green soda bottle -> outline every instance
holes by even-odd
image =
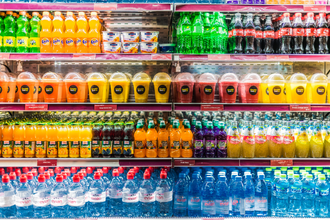
[[[223,13],[219,13],[220,27],[221,29],[219,30],[220,38],[220,53],[227,53],[227,49],[228,35],[228,27],[227,27],[225,15]]]
[[[235,20],[233,15],[230,20],[231,20],[230,25],[229,23],[228,34],[228,51],[229,53],[233,53],[235,46],[236,42],[235,44],[235,38],[233,36],[234,23],[236,22],[234,22]]]
[[[26,12],[22,11],[18,14],[20,14],[20,16],[17,20],[17,26],[18,28],[16,34],[16,51],[19,53],[28,53],[29,51],[29,41],[28,24],[29,22],[27,16],[26,17]]]
[[[185,13],[181,24],[181,28],[180,33],[182,40],[182,44],[181,53],[186,54],[187,54],[191,53],[192,37],[191,22],[188,13]]]
[[[3,32],[2,31],[3,41],[3,48],[2,52],[16,52],[16,46],[15,48],[16,38],[15,27],[16,23],[14,18],[13,16],[13,12],[11,11],[7,11],[7,15],[5,19],[4,20],[4,24],[5,28]]]
[[[4,22],[2,17],[0,15],[0,52],[3,52],[3,37],[2,36],[4,28]]]
[[[202,14],[201,12],[197,12],[193,22],[192,29],[192,53],[195,54],[200,54],[204,53],[203,42],[204,26],[201,14]]]
[[[219,12],[214,12],[214,18],[211,25],[211,43],[212,53],[218,54],[221,53],[220,48],[220,41],[221,43],[220,34],[221,24],[219,16]]]
[[[181,24],[182,26],[181,22],[183,19],[184,13],[180,13],[180,16],[177,22],[176,31],[177,44],[176,51],[178,53],[182,53],[182,45],[183,47],[182,42],[183,42],[182,40],[181,31],[182,29]]]
[[[211,24],[209,18],[209,13],[204,13],[204,17],[203,21],[204,27],[203,39],[203,43],[204,53],[212,53],[211,46]]]
[[[33,12],[32,15],[33,16],[31,20],[30,19],[30,24],[31,28],[29,42],[30,52],[33,53],[40,53],[40,22],[39,13],[37,12]]]

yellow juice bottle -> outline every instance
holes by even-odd
[[[34,157],[35,156],[35,152],[36,136],[36,126],[32,123],[27,123],[25,127],[25,136],[24,151],[25,157],[30,158]]]
[[[243,131],[241,136],[242,148],[242,157],[245,158],[254,158],[255,154],[255,139],[252,128],[252,122],[250,121],[245,121]]]
[[[146,157],[149,158],[153,158],[157,157],[157,146],[158,134],[155,128],[154,123],[152,120],[150,122],[149,120],[148,128],[146,136]]]
[[[69,132],[68,125],[64,123],[63,123],[58,126],[57,137],[59,142],[58,147],[58,157],[61,158],[67,158],[69,155]]]
[[[134,134],[135,147],[134,152],[134,157],[139,158],[144,158],[146,155],[146,133],[145,131],[142,123],[138,122],[137,127],[135,128],[137,128]]]
[[[53,28],[52,24],[52,20],[50,16],[49,12],[43,12],[43,16],[40,22],[41,26],[40,37],[41,44],[40,45],[40,53],[52,53],[52,28]]]
[[[91,12],[91,16],[89,20],[89,29],[90,27],[88,34],[88,49],[89,53],[101,53],[100,41],[101,41],[100,27],[101,25],[96,12]]]
[[[231,124],[230,128],[228,129],[227,142],[227,152],[228,158],[239,158],[241,155],[241,148],[240,135],[237,126],[237,121],[233,121]]]
[[[53,48],[52,52],[55,53],[63,53],[64,51],[64,29],[63,31],[64,24],[63,20],[61,16],[61,12],[55,12],[55,15],[53,21],[53,26],[54,28],[52,34],[52,44]]]
[[[58,145],[57,130],[58,132],[57,124],[55,123],[49,123],[46,125],[47,129],[47,157],[50,158],[56,158],[58,155]]]
[[[16,122],[14,126],[13,135],[14,144],[13,147],[13,156],[16,158],[22,158],[24,155],[24,143],[25,137],[24,135],[25,131],[25,127],[23,123],[17,122]]]
[[[160,121],[159,129],[158,134],[158,157],[165,158],[169,156],[169,151],[168,147],[169,139],[169,133],[167,129],[166,128],[165,121],[161,120],[163,121]]]
[[[260,158],[267,158],[269,154],[268,144],[267,141],[265,132],[264,123],[263,121],[258,121],[256,122],[255,137],[255,157]]]
[[[187,158],[191,158],[193,155],[192,145],[193,139],[193,134],[190,129],[190,125],[189,121],[186,121],[184,124],[184,128],[181,133],[182,146],[182,150],[181,153],[182,157]]]
[[[68,131],[69,149],[69,157],[72,158],[78,158],[80,154],[80,151],[79,126],[77,123],[72,123],[72,124],[68,126]]]
[[[308,139],[308,136],[306,131],[305,122],[300,122],[299,124],[300,126],[299,133],[297,137],[296,143],[296,147],[295,154],[296,152],[296,157],[301,158],[307,158],[309,154],[310,150],[310,143]]]
[[[170,157],[176,158],[181,157],[181,148],[182,150],[181,143],[181,134],[179,128],[179,122],[178,120],[174,120],[173,125],[173,127],[170,134]]]
[[[266,75],[262,77],[262,82],[260,84],[260,88],[259,99],[258,99],[260,103],[267,103],[271,102],[269,100],[269,94],[268,83],[267,81],[269,76],[267,75]]]
[[[312,136],[310,140],[310,156],[313,158],[319,158],[323,157],[324,148],[324,144],[322,136],[320,127],[320,123],[319,121],[315,121],[314,123],[314,127]]]
[[[76,42],[76,21],[74,17],[72,12],[67,12],[67,15],[64,24],[65,24],[64,41],[64,52],[67,53],[77,53]]]
[[[36,125],[36,134],[35,132],[36,140],[36,154],[35,154],[37,158],[44,158],[48,155],[46,154],[47,148],[47,128],[45,123],[41,122]]]
[[[311,92],[310,90],[311,98],[310,103],[326,103],[326,98],[327,94],[326,93],[328,89],[327,87],[328,85],[328,80],[326,76],[322,73],[317,73],[313,75],[312,76],[309,81],[309,84],[311,84]],[[307,94],[309,94],[308,92]]]
[[[268,82],[269,96],[270,103],[283,103],[286,101],[284,93],[285,80],[283,76],[282,75],[278,73],[273,73],[275,74],[271,74],[268,78]]]
[[[290,82],[291,94],[292,103],[307,103],[307,88],[306,90],[307,84],[307,79],[305,75],[301,73],[296,73],[292,75],[289,82]]]
[[[76,41],[76,45],[77,53],[88,53],[88,23],[84,12],[79,12],[78,18],[76,24],[77,24]]]
[[[10,125],[12,124],[5,122],[2,126],[2,142],[3,140],[2,149],[2,156],[5,158],[9,158],[13,157],[13,125]]]
[[[92,129],[90,125],[85,124],[81,126],[79,131],[80,149],[80,157],[83,158],[91,158],[91,149],[92,133]]]
[[[330,158],[330,122],[327,122],[327,127],[326,134],[324,140],[324,157],[329,158]]]
[[[295,156],[295,138],[293,133],[293,129],[291,129],[289,122],[285,121],[283,124],[282,130],[284,131],[282,132],[283,138],[283,150],[282,155],[283,153],[283,158],[294,158]]]
[[[277,121],[273,121],[272,123],[272,127],[269,140],[269,156],[273,158],[279,158],[282,156],[283,144],[283,138],[280,131],[279,125]]]

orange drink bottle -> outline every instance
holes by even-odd
[[[43,16],[40,22],[41,26],[40,37],[41,42],[40,47],[40,53],[52,53],[52,31],[53,27],[52,20],[50,16],[49,12],[43,12]]]
[[[148,128],[146,136],[146,157],[149,158],[153,158],[157,157],[157,144],[158,134],[155,128],[154,122],[153,121],[149,121]]]
[[[83,158],[91,158],[91,149],[92,133],[92,129],[90,125],[87,125],[85,124],[81,126],[79,131],[80,149],[80,157]]]
[[[145,131],[142,123],[138,122],[137,127],[135,128],[137,128],[134,134],[135,147],[134,152],[134,157],[139,158],[144,158],[146,155],[146,133]]]
[[[35,74],[33,74],[29,72],[23,72],[19,74],[16,83],[17,81],[17,84],[19,95],[20,102],[33,102],[34,100],[34,95],[36,92],[38,84],[38,81],[34,75]]]
[[[74,72],[70,73],[68,73],[65,77],[64,81],[65,85],[65,89],[67,98],[67,102],[86,102],[87,100],[88,89],[88,85],[85,78],[82,74]]]
[[[9,76],[9,79],[7,93],[7,100],[5,101],[9,102],[13,102],[15,101],[16,91],[16,79],[13,77]]]
[[[80,149],[79,132],[79,125],[76,123],[72,123],[72,125],[69,125],[68,133],[69,147],[69,157],[72,158],[78,158],[80,154]]]
[[[190,158],[193,156],[192,144],[193,138],[193,134],[190,129],[190,125],[189,121],[186,121],[184,124],[184,129],[183,129],[181,134],[182,146],[182,150],[181,154],[183,156],[181,157]]]
[[[75,53],[77,52],[76,45],[76,21],[74,17],[72,12],[67,12],[67,16],[64,23],[65,23],[65,27],[64,38],[65,36],[64,45],[64,52],[67,53]]]
[[[165,121],[162,120],[160,123],[159,127],[158,136],[158,157],[164,158],[169,156],[168,146],[168,142],[169,134],[167,130],[166,129]]]
[[[36,140],[36,157],[39,158],[44,158],[46,157],[47,143],[47,128],[45,124],[45,123],[41,122],[43,123],[38,123],[36,126],[36,130],[35,134]]]
[[[24,156],[24,152],[25,128],[24,124],[19,122],[16,122],[14,126],[13,135],[14,144],[13,147],[13,156],[16,158],[21,158]]]
[[[100,27],[101,25],[96,12],[91,12],[91,16],[89,20],[89,26],[90,28],[88,34],[88,49],[89,53],[101,53],[100,40],[101,40]]]
[[[77,53],[88,53],[88,38],[87,36],[89,31],[88,24],[86,17],[84,12],[79,12],[78,18],[76,22],[77,26],[76,39],[76,43]]]
[[[51,122],[46,125],[47,129],[47,157],[50,158],[56,158],[58,155],[58,147],[57,130],[58,130],[57,125],[56,123],[51,123]]]
[[[57,137],[59,142],[58,149],[58,157],[61,158],[67,158],[69,155],[69,132],[68,125],[64,123],[63,123],[58,126]]]
[[[0,102],[6,102],[7,100],[7,95],[9,83],[9,78],[7,74],[3,72],[0,72]]]
[[[56,102],[61,102],[62,94],[62,84],[60,83],[60,79],[57,73],[49,72],[44,74],[41,81],[42,83],[42,88],[44,91],[44,101],[53,103]]]
[[[2,156],[5,158],[9,158],[13,157],[13,127],[10,123],[6,123],[2,125]]]
[[[24,153],[25,157],[30,158],[34,157],[35,156],[35,152],[36,136],[36,126],[32,123],[27,123],[25,127],[25,136],[24,149]]]
[[[53,24],[52,41],[53,50],[51,51],[54,53],[63,53],[64,51],[64,29],[63,31],[64,24],[63,20],[61,16],[61,12],[55,12],[55,15],[53,20]]]
[[[179,122],[178,120],[174,120],[173,125],[173,129],[171,130],[170,137],[170,157],[174,157],[177,158],[181,156],[181,134],[179,128]]]

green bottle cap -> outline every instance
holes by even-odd
[[[166,125],[164,120],[160,122],[160,128],[166,128]]]
[[[142,124],[138,122],[137,125],[137,129],[140,129],[144,127],[143,124]]]
[[[213,129],[213,127],[212,122],[208,122],[207,125],[207,129]]]
[[[200,121],[197,121],[196,124],[196,128],[198,129],[202,129],[202,125]]]
[[[176,120],[174,120],[173,124],[173,128],[179,128],[179,122]]]
[[[155,126],[153,121],[149,121],[148,128],[154,128]]]

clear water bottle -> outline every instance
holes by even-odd
[[[127,180],[124,185],[122,195],[123,211],[126,217],[135,217],[139,216],[140,207],[139,206],[139,188],[134,178],[135,173],[130,171],[127,175]]]
[[[159,218],[160,217],[172,217],[173,213],[173,189],[167,178],[167,174],[165,170],[160,173],[160,179],[157,185],[156,190],[156,212]]]
[[[11,185],[9,176],[6,174],[5,173],[2,177],[2,185],[0,185],[0,212],[2,216],[2,218],[16,218],[16,214],[15,195],[15,188]]]
[[[50,212],[51,207],[50,206],[50,190],[46,184],[45,182],[46,180],[44,175],[42,174],[40,174],[38,178],[38,183],[36,187],[33,191],[33,197],[34,217],[37,218],[47,218],[51,217]]]
[[[198,172],[194,172],[192,175],[192,180],[189,185],[188,190],[188,216],[191,217],[201,217],[201,205],[202,197],[200,187],[201,187],[200,182],[200,173]]]
[[[89,191],[89,203],[88,207],[89,211],[89,215],[93,217],[104,217],[105,215],[106,197],[106,193],[104,183],[101,179],[101,174],[97,171],[94,175],[94,179],[92,183],[91,184]]]
[[[187,216],[188,200],[188,183],[186,180],[186,173],[182,173],[182,171],[179,175],[179,179],[177,183],[175,184],[174,189],[174,199],[173,212],[173,216],[179,217],[183,217]]]
[[[31,189],[32,192],[33,190],[36,186],[35,182],[33,181],[33,177],[34,178],[32,173],[30,172],[29,171],[26,175],[27,179],[27,183],[28,183]]]
[[[206,177],[204,185],[202,189],[202,216],[205,217],[213,217],[216,215],[215,196],[215,190],[214,177],[210,175],[206,176]]]
[[[232,187],[231,189],[232,197],[232,202],[231,200],[232,206],[232,211],[231,216],[239,217],[243,217],[245,215],[244,202],[244,190],[242,182],[242,177],[240,176],[236,176]]]
[[[9,176],[11,184],[15,189],[16,190],[17,189],[19,184],[16,178],[16,173],[14,172],[10,172]]]
[[[314,204],[315,196],[315,184],[313,180],[313,175],[307,174],[305,179],[303,180],[302,193],[303,198],[302,199],[302,211],[303,217],[315,217],[315,202]]]
[[[272,185],[271,190],[271,216],[275,216],[276,214],[275,210],[276,210],[277,199],[276,198],[276,184],[279,182],[281,173],[280,171],[275,171],[274,174],[275,172],[274,178],[271,184]]]
[[[325,175],[321,174],[318,176],[318,180],[316,184],[315,190],[315,194],[316,198],[315,199],[316,217],[321,217],[325,218],[329,217],[329,185],[326,181]]]
[[[110,210],[110,216],[117,217],[122,216],[122,192],[124,184],[119,177],[119,171],[116,169],[114,169],[113,172],[113,177],[111,181],[107,190],[107,197],[109,197],[109,201],[108,205]]]
[[[289,217],[301,217],[302,215],[302,181],[301,183],[299,174],[294,174],[293,176],[293,180],[290,184],[289,195],[289,204],[288,213]]]
[[[68,188],[64,185],[63,181],[63,177],[60,175],[59,174],[56,178],[56,183],[51,191],[51,214],[53,218],[64,218],[68,216]]]
[[[258,174],[258,178],[255,189],[255,215],[257,216],[264,217],[268,215],[268,200],[269,196],[268,191],[268,187],[265,181],[265,175],[263,174],[259,175]]]
[[[141,210],[141,217],[155,217],[155,185],[153,181],[152,179],[151,181],[151,175],[149,170],[147,169],[144,174],[144,179],[141,184],[140,189],[140,195],[139,195]]]
[[[73,182],[69,188],[68,191],[68,217],[71,218],[85,218],[85,207],[86,209],[85,200],[85,190],[81,184],[80,183],[80,179],[79,175],[74,175],[73,178]]]
[[[244,199],[245,213],[245,217],[253,217],[255,213],[255,189],[254,185],[252,181],[252,175],[250,174],[248,174],[245,176],[246,182],[244,186]]]
[[[229,197],[230,191],[229,193],[229,188],[226,182],[226,178],[224,175],[220,175],[218,179],[218,181],[216,185],[216,216],[219,217],[228,217],[229,215]]]
[[[34,214],[34,211],[32,201],[32,190],[28,182],[27,177],[24,173],[20,178],[20,184],[18,188],[16,190],[16,200],[15,202],[17,210],[17,214],[16,217],[19,218],[33,218]]]
[[[49,172],[44,172],[44,174],[46,181],[45,182],[49,189],[52,190],[53,186],[54,188],[54,183],[51,181]]]
[[[276,185],[276,205],[275,212],[277,217],[286,217],[287,215],[288,207],[289,203],[289,183],[286,178],[286,174],[282,174],[281,173],[279,182]]]

